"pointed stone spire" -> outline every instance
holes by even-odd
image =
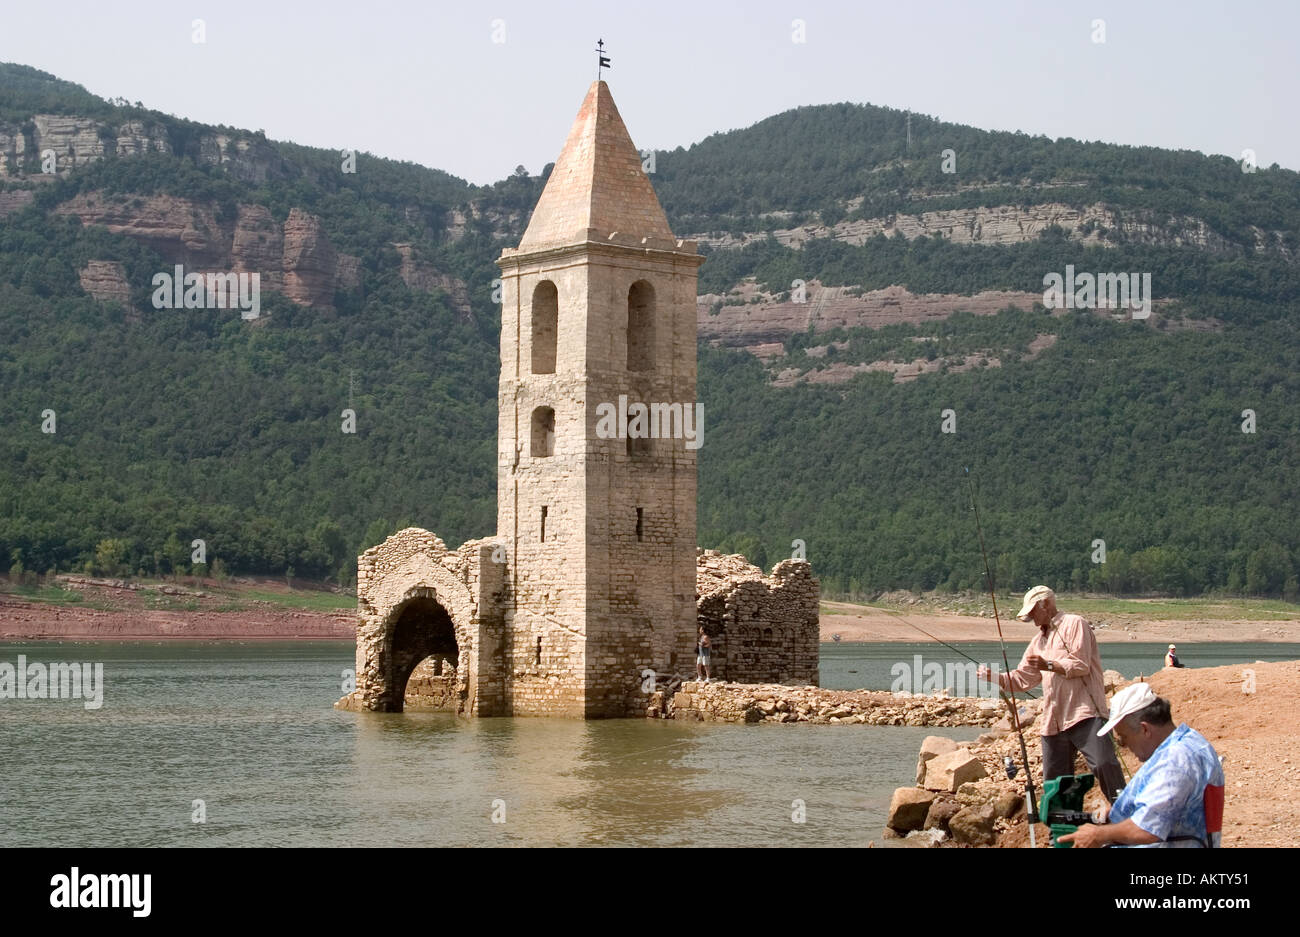
[[[520,252],[586,242],[590,228],[602,239],[614,232],[637,237],[673,238],[667,219],[642,166],[641,156],[631,139],[604,81],[595,81],[589,89],[519,245]]]

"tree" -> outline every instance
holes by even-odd
[[[127,561],[129,546],[124,540],[111,538],[102,540],[95,547],[95,567],[101,574],[113,577],[121,575],[124,569],[128,570]]]
[[[1260,595],[1276,595],[1282,593],[1287,580],[1293,576],[1294,572],[1289,555],[1285,549],[1276,543],[1271,542],[1260,547],[1251,554],[1247,562],[1246,577],[1246,591],[1251,594]]]

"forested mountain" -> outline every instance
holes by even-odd
[[[701,341],[699,383],[706,429],[700,456],[700,541],[772,565],[801,539],[827,591],[976,586],[981,572],[965,469],[973,475],[1000,583],[1192,594],[1210,590],[1295,595],[1300,551],[1295,515],[1300,459],[1300,177],[1275,167],[1249,172],[1225,157],[978,131],[884,108],[850,104],[804,108],[655,157],[652,178],[676,233],[704,239],[701,321],[724,337]],[[434,529],[451,545],[494,532],[498,310],[492,299],[496,256],[517,242],[545,179],[521,173],[483,188],[417,165],[272,141],[259,132],[201,125],[89,92],[24,66],[0,66],[0,568],[167,572],[188,568],[194,538],[228,570],[349,579],[357,551],[407,523]],[[1157,311],[1150,320],[1041,307],[1045,273],[1079,270],[1149,272]],[[154,310],[151,277],[178,264],[197,270],[262,271],[261,316],[248,322],[229,310]],[[903,288],[942,315],[902,315],[891,291]],[[344,409],[356,411],[356,434],[341,432]]]

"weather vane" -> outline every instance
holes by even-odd
[[[603,39],[598,39],[598,47],[596,51],[598,52],[598,70],[597,81],[601,80],[601,69],[611,67],[609,58],[605,57],[605,53]]]

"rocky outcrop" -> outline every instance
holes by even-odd
[[[105,158],[137,156],[152,152],[171,154],[175,151],[166,127],[155,120],[134,118],[118,123],[83,116],[34,114],[26,127],[0,122],[0,177],[41,174],[41,153],[54,151],[56,173],[61,175]],[[274,145],[261,136],[228,133],[211,129],[198,135],[184,154],[200,162],[222,167],[234,177],[246,182],[261,183],[284,176],[283,161]]]
[[[437,289],[447,294],[461,321],[467,321],[473,317],[467,285],[463,280],[439,272],[431,265],[417,258],[412,243],[393,243],[401,258],[400,276],[410,289],[429,291]]]
[[[236,136],[218,132],[210,132],[200,136],[197,158],[202,162],[221,167],[239,180],[256,184],[260,184],[283,175],[283,162],[274,146],[269,141],[257,136]]]
[[[130,306],[130,288],[123,265],[114,261],[91,260],[79,274],[81,287],[90,295],[98,301],[119,303],[124,306]]]
[[[260,272],[265,280],[264,284],[267,288],[280,289],[282,280],[284,249],[284,233],[265,206],[240,204],[231,243],[231,268],[238,272]]]
[[[898,285],[864,292],[854,287],[824,287],[814,278],[804,286],[807,302],[794,302],[789,293],[775,294],[762,290],[749,278],[726,295],[704,294],[697,299],[697,333],[715,346],[743,348],[768,363],[773,371],[772,384],[782,388],[799,383],[842,383],[861,373],[877,371],[891,374],[896,384],[938,371],[959,372],[973,368],[1001,366],[1003,358],[994,349],[953,356],[865,362],[834,361],[794,366],[785,361],[785,343],[793,336],[839,329],[876,328],[899,323],[920,324],[945,320],[958,311],[991,316],[1010,306],[1029,310],[1042,303],[1043,293],[1019,291],[983,291],[967,296],[956,294],[915,294]],[[1188,330],[1221,331],[1222,322],[1170,317],[1171,299],[1156,299],[1146,325],[1151,328],[1172,331]],[[1056,342],[1056,335],[1043,334],[1031,341],[1023,360],[1032,360]],[[825,358],[831,346],[841,351],[847,343],[835,342],[804,349],[805,359]],[[1097,310],[1093,315],[1125,315],[1124,311]],[[1054,316],[1081,314],[1065,309],[1050,312]]]
[[[1042,302],[1043,294],[1017,291],[983,291],[966,297],[956,294],[914,294],[901,285],[863,292],[847,287],[823,287],[813,279],[806,286],[807,302],[792,302],[788,296],[779,298],[763,293],[753,286],[739,288],[732,297],[746,300],[743,304],[715,306],[725,298],[710,293],[698,297],[697,326],[699,337],[716,345],[746,347],[761,343],[784,342],[796,334],[860,327],[878,328],[897,323],[920,323],[945,320],[958,310],[980,315],[993,315],[1011,304],[1027,310]]]
[[[102,159],[105,153],[105,138],[116,140],[115,134],[102,135],[101,131],[107,129],[106,125],[89,118],[70,116],[35,115],[32,121],[34,125],[33,146],[38,158],[47,151],[53,151],[56,159],[56,171],[61,171]]]
[[[261,288],[284,292],[289,299],[301,305],[332,305],[336,290],[354,289],[359,281],[359,258],[337,252],[316,217],[295,207],[282,228],[265,206],[239,204],[234,218],[219,218],[217,206],[168,195],[132,196],[85,192],[57,207],[54,214],[76,216],[85,225],[97,225],[145,243],[169,263],[185,265],[187,272],[225,271],[259,273]]]
[[[230,261],[230,237],[217,220],[214,206],[169,195],[140,196],[108,195],[93,191],[79,194],[54,210],[55,215],[75,215],[85,225],[103,226],[111,233],[128,236],[145,244],[169,262],[208,269],[225,269]]]
[[[328,239],[323,233],[319,219],[295,207],[290,212],[283,229],[284,246],[283,255],[283,291],[289,299],[302,305],[329,305],[333,300],[336,277],[336,254]]]
[[[954,243],[994,245],[1017,244],[1038,239],[1046,229],[1056,226],[1083,245],[1112,246],[1119,241],[1164,246],[1188,246],[1214,252],[1239,252],[1241,248],[1212,231],[1202,219],[1180,216],[1157,220],[1128,213],[1121,219],[1110,208],[1099,203],[1079,208],[1059,203],[1044,203],[1030,206],[1002,205],[892,215],[837,223],[831,227],[817,223],[769,232],[783,246],[800,247],[809,240],[829,238],[858,246],[879,235],[904,237],[909,240],[924,236],[941,236]],[[715,248],[737,248],[756,240],[766,240],[769,231],[738,234],[694,234],[686,236]],[[1259,250],[1277,240],[1258,228],[1254,233]]]
[[[118,156],[134,156],[152,152],[172,154],[172,147],[164,129],[160,126],[140,120],[131,120],[122,124],[116,131],[116,151]]]
[[[446,237],[453,243],[463,238],[472,223],[482,220],[487,220],[492,238],[517,237],[522,230],[527,217],[526,213],[517,211],[505,212],[491,208],[483,210],[478,202],[473,202],[468,205],[468,211],[453,209],[447,215],[445,225]]]

